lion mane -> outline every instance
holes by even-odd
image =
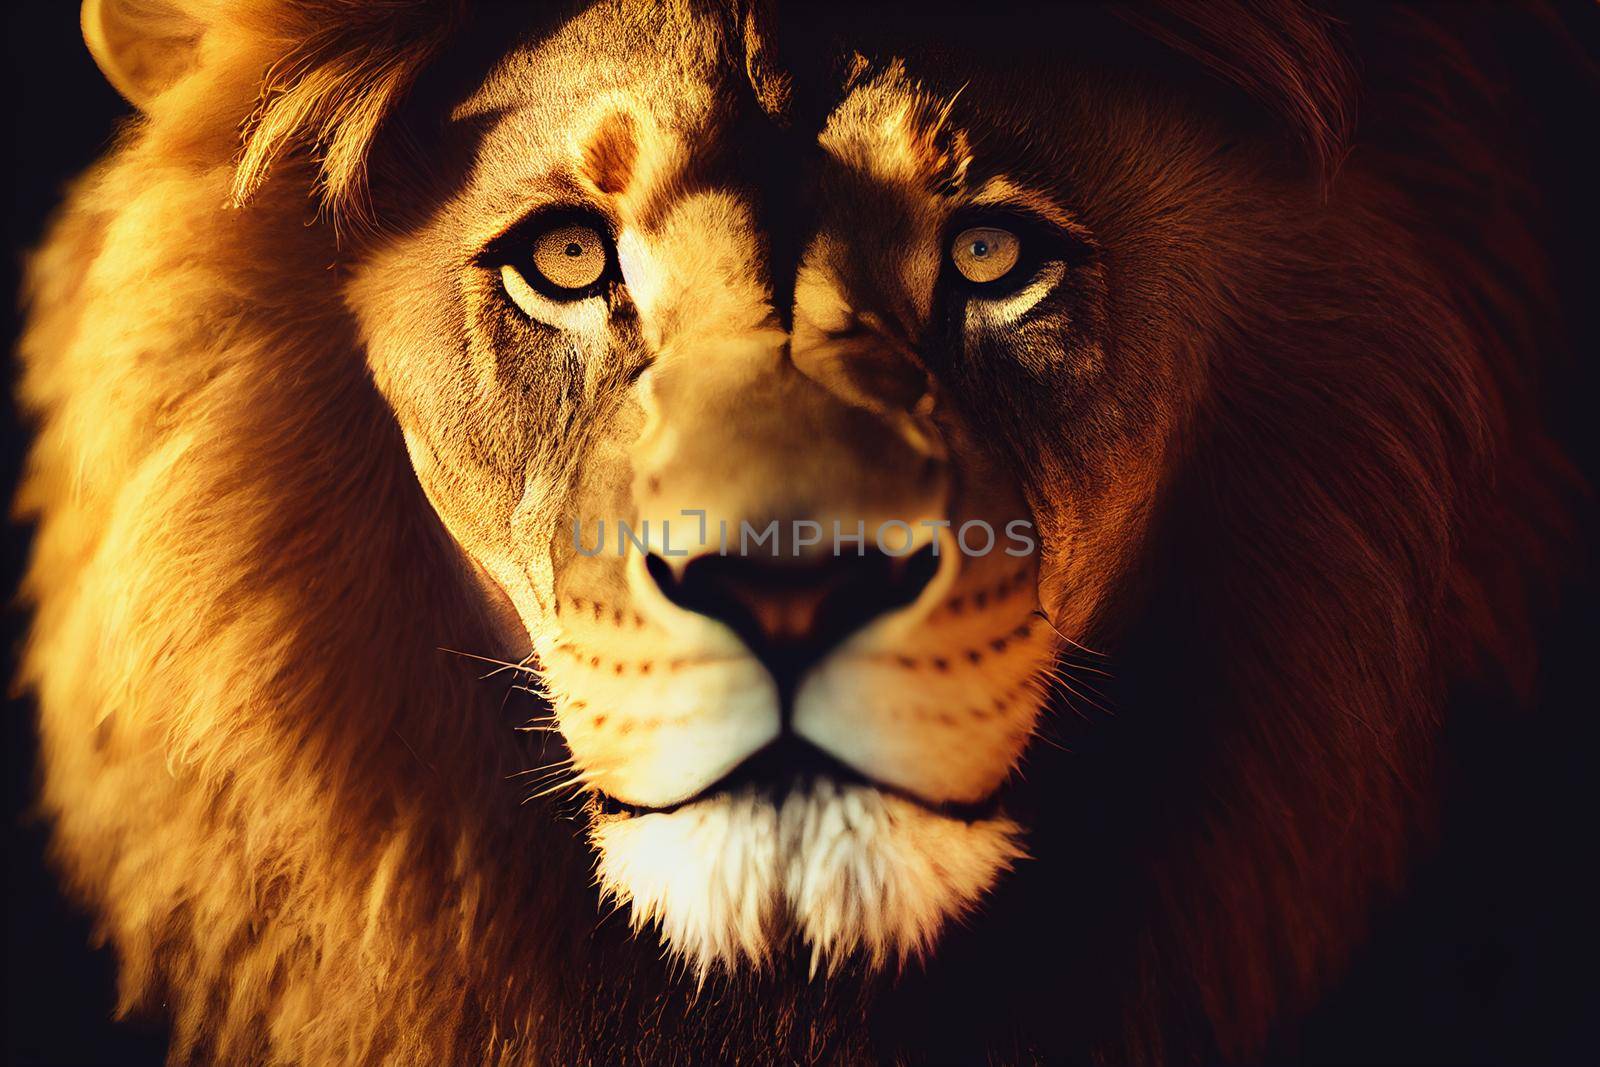
[[[38,525],[25,594],[35,610],[21,675],[40,706],[42,806],[54,823],[53,860],[120,959],[120,1011],[167,1014],[175,1062],[571,1062],[619,1047],[644,1060],[758,1051],[773,1058],[1072,1055],[1127,1061],[1259,1054],[1278,1023],[1306,1009],[1362,937],[1373,903],[1396,889],[1434,808],[1433,760],[1452,687],[1526,688],[1534,665],[1530,620],[1562,556],[1573,476],[1539,424],[1533,356],[1562,348],[1527,178],[1508,162],[1516,134],[1487,63],[1482,15],[1387,11],[1381,27],[1340,23],[1295,3],[1138,8],[1113,20],[1261,107],[1340,209],[1237,239],[1272,249],[1252,294],[1224,294],[1227,361],[1176,464],[1103,689],[1117,715],[1060,716],[1063,745],[1031,754],[1025,804],[1082,819],[1034,818],[1033,855],[923,969],[814,982],[780,969],[697,988],[598,909],[582,835],[510,782],[539,740],[513,731],[535,699],[481,679],[482,665],[440,650],[487,648],[493,627],[411,470],[399,431],[371,381],[338,279],[393,190],[367,189],[367,159],[418,135],[406,109],[473,15],[461,4],[206,0],[183,5],[198,58],[78,184],[31,265],[21,395],[38,428],[18,508]],[[752,67],[777,60],[757,45],[765,17],[737,9]]]

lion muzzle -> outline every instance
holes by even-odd
[[[643,555],[644,572],[654,587],[643,594],[728,625],[772,674],[787,702],[804,671],[851,635],[889,612],[912,605],[928,588],[949,553],[936,557],[933,542],[948,524],[952,476],[939,436],[901,411],[899,420],[843,398],[795,367],[786,345],[729,343],[657,366],[643,381],[648,419],[638,445],[633,490],[640,525],[667,533]]]

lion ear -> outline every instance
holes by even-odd
[[[111,85],[134,106],[144,111],[151,100],[193,65],[203,26],[172,0],[84,0],[81,9],[81,28],[88,50]]]

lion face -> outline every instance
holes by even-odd
[[[1553,31],[1543,15],[1299,3],[923,6],[662,0],[565,5],[379,0],[86,0],[81,18],[93,57],[142,113],[73,190],[30,270],[19,399],[39,423],[17,507],[38,520],[25,594],[35,608],[19,680],[39,698],[40,797],[63,878],[120,958],[119,1012],[160,1007],[176,1059],[224,1062],[1250,1061],[1296,1051],[1299,1016],[1346,963],[1465,765],[1446,741],[1456,692],[1477,737],[1489,704],[1539,678],[1534,607],[1576,558],[1575,474],[1542,420],[1538,380],[1568,339],[1545,256],[1540,149],[1512,137],[1499,104],[1567,93],[1566,75],[1525,97],[1491,40]],[[605,897],[660,934],[666,953],[600,914]],[[514,685],[537,689],[538,717],[517,734]],[[506,660],[493,676],[444,648]]]
[[[602,892],[631,904],[634,922],[658,921],[667,945],[699,967],[761,960],[790,941],[831,962],[855,951],[875,961],[921,952],[1024,851],[1022,829],[1006,814],[1003,791],[1036,731],[1061,643],[1083,639],[1138,543],[1181,407],[1173,354],[1156,344],[1119,357],[1100,241],[1056,153],[1062,139],[1060,107],[1021,87],[1027,72],[963,71],[985,79],[961,95],[907,55],[860,59],[819,122],[800,132],[780,126],[746,72],[727,63],[719,27],[683,16],[682,34],[649,32],[629,11],[601,4],[539,43],[510,53],[451,115],[456,132],[479,138],[472,170],[429,219],[367,257],[349,290],[377,383],[394,410],[425,493],[507,618],[508,648],[536,662],[571,759],[546,785],[583,794]],[[1128,313],[1160,301],[1150,280]]]

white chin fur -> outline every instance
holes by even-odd
[[[863,785],[842,786],[822,781],[790,793],[777,805],[765,794],[747,791],[715,796],[670,812],[596,817],[590,836],[599,854],[597,876],[604,897],[630,905],[633,928],[657,924],[664,946],[702,978],[716,966],[760,965],[791,937],[809,947],[812,972],[858,953],[874,967],[926,953],[947,921],[969,910],[1004,870],[1023,855],[1017,825],[1004,817],[967,822],[938,815],[912,802]]]

